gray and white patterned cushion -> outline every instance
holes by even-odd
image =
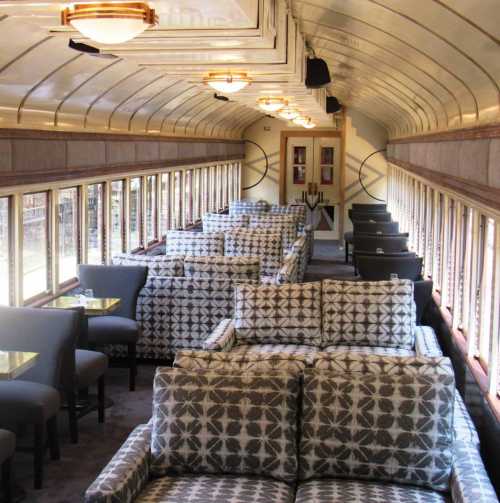
[[[209,370],[192,371],[176,368],[161,368],[157,369],[154,383],[153,410],[153,424],[151,448],[151,472],[155,475],[192,473],[205,474],[263,475],[287,482],[295,482],[297,470],[296,429],[299,382],[298,376],[282,373],[272,375],[243,373],[225,373]]]
[[[144,266],[148,267],[148,276],[167,276],[182,277],[184,274],[183,256],[166,256],[164,255],[152,256],[124,253],[116,255],[112,258],[112,264],[115,265],[138,266]]]
[[[309,345],[291,344],[252,344],[250,345],[235,345],[229,352],[233,354],[249,354],[249,353],[257,355],[268,354],[273,354],[277,353],[282,354],[288,354],[294,356],[304,356],[307,366],[312,366],[318,352],[318,348]]]
[[[235,257],[231,256],[186,256],[184,260],[184,275],[187,277],[200,279],[205,278],[221,278],[237,280],[251,280],[260,281],[260,257],[254,256]]]
[[[356,345],[384,347],[395,347],[407,349],[414,349],[415,341],[416,309],[413,297],[413,284],[410,280],[380,281],[373,282],[359,281],[324,280],[322,295],[323,336],[325,345],[339,344],[346,345]]]
[[[497,496],[486,471],[477,447],[469,443],[457,441],[454,447],[454,460],[450,483],[452,499],[453,503],[498,503]]]
[[[248,227],[249,218],[248,215],[240,214],[235,215],[211,213],[203,214],[202,220],[203,230],[204,233],[217,232],[225,232],[234,228]]]
[[[257,256],[261,258],[261,275],[269,275],[274,276],[279,270],[281,266],[282,256],[282,238],[280,234],[269,234],[250,232],[244,232],[237,230],[228,232],[225,235],[224,254],[228,256]]]
[[[224,475],[204,475],[191,474],[179,476],[167,476],[151,481],[134,503],[294,503],[294,488],[283,482],[261,477],[251,477]]]
[[[328,479],[312,480],[299,485],[296,496],[295,503],[414,503],[449,503],[447,495],[428,489],[396,484],[382,484],[378,482],[356,480]]]
[[[279,214],[290,215],[295,216],[299,224],[305,225],[306,217],[306,205],[290,205],[282,206],[274,204],[270,206],[269,214]]]
[[[204,369],[208,370],[263,373],[276,371],[285,372],[289,372],[297,374],[303,372],[307,365],[307,360],[304,355],[296,353],[277,352],[267,353],[245,352],[247,353],[186,350],[177,351],[173,366],[190,370]]]
[[[376,355],[399,356],[405,357],[416,356],[416,352],[414,350],[389,347],[360,346],[359,346],[334,345],[325,347],[322,351],[327,353],[334,352],[343,352],[347,351],[350,352],[372,354]]]
[[[237,344],[303,344],[321,347],[321,282],[315,282],[309,283],[274,286],[268,285],[257,286],[247,285],[239,285],[235,292],[235,305],[234,322]]]
[[[193,256],[224,255],[224,235],[221,233],[204,233],[188,231],[167,231],[166,236],[166,255],[189,255]]]
[[[416,485],[438,490],[448,490],[453,456],[452,450],[454,438],[452,425],[453,419],[454,375],[450,373],[428,371],[417,375],[387,375],[375,373],[360,374],[352,373],[346,374],[307,368],[304,372],[303,403],[302,407],[299,473],[300,480],[323,477],[367,479]]]
[[[125,503],[136,501],[135,498],[147,483],[149,478],[150,454],[151,424],[137,426],[99,475],[86,491],[85,496],[85,503],[92,503],[115,502]]]
[[[307,242],[305,236],[299,236],[294,242],[291,247],[290,251],[297,254],[299,258],[298,278],[298,282],[303,282],[305,273],[307,268],[308,259],[308,255]]]
[[[460,394],[457,389],[455,395],[454,418],[454,426],[456,439],[461,442],[469,443],[479,448],[480,440],[476,428],[464,402]]]
[[[277,214],[275,215],[268,214],[264,215],[251,215],[249,218],[249,229],[268,229],[275,230],[281,233],[283,238],[282,245],[284,250],[288,250],[297,238],[297,218],[292,215],[281,215]]]
[[[443,355],[441,348],[436,335],[432,327],[428,326],[418,325],[415,328],[415,349],[417,354],[421,356],[436,357]]]
[[[235,332],[234,327],[234,323],[232,319],[222,319],[212,332],[205,340],[203,344],[203,349],[211,351],[230,351],[236,344]]]
[[[229,202],[229,214],[232,215],[244,214],[248,215],[266,213],[269,211],[269,205],[266,201],[260,200],[261,201],[243,200],[237,200]]]
[[[234,289],[237,281],[222,279],[206,279],[155,277],[149,279],[139,294],[136,314],[141,330],[137,345],[138,357],[149,359],[170,358],[174,356],[177,349],[197,348],[202,349],[204,342],[222,320],[233,317],[234,307]]]

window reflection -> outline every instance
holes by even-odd
[[[141,246],[141,239],[140,235],[141,231],[141,204],[142,200],[141,193],[141,178],[137,177],[130,180],[130,218],[129,227],[130,237],[129,246],[131,250],[135,250]]]
[[[58,204],[59,246],[59,283],[62,283],[77,276],[77,268],[79,256],[78,251],[78,234],[79,230],[78,219],[78,188],[74,187],[65,189],[59,191]]]
[[[116,180],[111,183],[111,255],[113,256],[124,251],[124,241],[123,237],[124,233],[123,223],[124,219],[124,182],[121,180]]]
[[[87,260],[89,264],[103,264],[103,184],[94,184],[88,186],[87,193],[87,236],[88,256]]]
[[[9,217],[9,198],[3,196],[0,200],[0,305],[8,305],[10,300],[10,286],[9,263],[9,246],[10,240]]]

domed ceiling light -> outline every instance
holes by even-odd
[[[146,30],[150,26],[157,24],[158,20],[154,10],[146,2],[112,2],[86,3],[82,2],[71,4],[61,12],[61,23],[66,26],[70,25],[86,37],[103,44],[117,44],[127,42]]]
[[[317,126],[316,125],[312,120],[313,119],[309,118],[302,124],[304,128],[311,129]]]
[[[297,125],[303,126],[307,121],[308,120],[304,117],[300,115],[293,119],[293,123]]]
[[[286,106],[287,106],[287,102],[284,98],[280,97],[262,97],[257,100],[259,107],[263,110],[267,112],[277,112]]]
[[[214,89],[222,93],[233,93],[241,90],[250,84],[251,80],[245,72],[211,72],[208,76],[203,79],[204,83],[210,86]]]
[[[288,107],[284,107],[284,108],[280,110],[279,115],[282,118],[288,120],[292,120],[298,116],[299,115],[298,111],[292,108]]]

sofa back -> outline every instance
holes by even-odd
[[[188,231],[167,231],[166,236],[166,248],[165,253],[168,255],[190,255],[195,256],[224,255],[224,235],[221,233],[204,233]]]
[[[288,250],[297,238],[297,221],[296,217],[292,215],[272,214],[267,214],[263,215],[251,215],[249,218],[249,229],[270,229],[276,231],[282,235],[282,245],[284,250]]]
[[[252,214],[256,214],[267,213],[269,210],[269,205],[266,201],[262,200],[258,201],[246,200],[237,200],[229,202],[229,215],[245,214],[249,215]]]
[[[228,256],[257,256],[261,258],[261,275],[273,276],[280,270],[282,259],[282,235],[276,232],[264,229],[243,229],[239,228],[225,233],[224,254]]]
[[[184,257],[180,255],[157,255],[155,256],[141,255],[129,253],[116,254],[112,259],[112,265],[139,266],[144,266],[148,267],[148,277],[155,276],[165,276],[182,277],[184,274]]]
[[[306,221],[306,206],[297,204],[298,205],[287,205],[283,206],[274,204],[270,206],[269,214],[273,214],[292,215],[296,217],[299,226],[304,226]]]
[[[205,279],[166,277],[150,277],[139,295],[137,307],[137,319],[140,325],[141,331],[137,345],[138,356],[147,359],[161,359],[172,358],[178,349],[193,348],[202,348],[204,341],[216,327],[221,320],[233,317],[234,309],[234,295],[235,287],[239,282],[227,279],[215,278]]]
[[[203,370],[192,371],[178,368],[158,368],[154,382],[154,402],[151,444],[151,473],[155,476],[190,473],[201,474],[226,474],[269,477],[290,483],[296,481],[297,465],[297,447],[296,443],[299,382],[298,376],[291,374],[261,374],[226,372]]]
[[[240,227],[248,227],[249,216],[245,214],[239,214],[233,215],[227,214],[207,213],[202,216],[203,231],[204,233],[217,232],[225,232],[232,229]]]
[[[186,277],[198,279],[210,279],[221,278],[235,280],[251,280],[260,281],[260,257],[256,256],[186,256],[184,259],[184,269]]]

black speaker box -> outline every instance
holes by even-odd
[[[337,98],[332,96],[333,97],[327,97],[326,100],[326,111],[328,114],[337,112],[341,110],[342,106],[338,100]]]
[[[305,83],[307,88],[320,88],[325,86],[331,82],[330,74],[327,63],[323,59],[319,58],[307,58],[307,70]]]

